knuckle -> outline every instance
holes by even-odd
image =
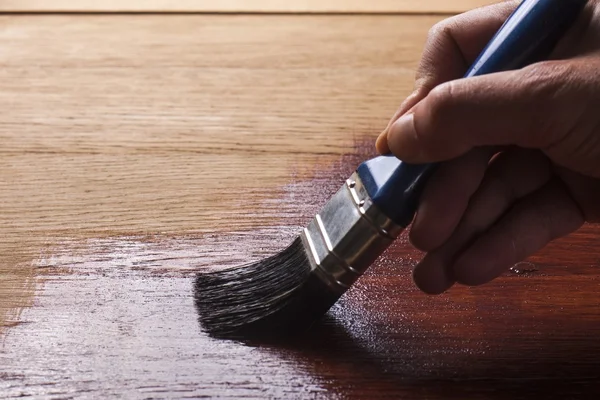
[[[531,102],[535,102],[536,106],[532,111],[529,132],[538,132],[538,135],[532,135],[532,140],[541,145],[553,143],[558,138],[571,128],[573,118],[568,112],[574,104],[578,103],[577,93],[573,90],[573,81],[577,75],[576,66],[571,63],[556,61],[543,61],[524,68],[521,84],[523,90],[527,93],[526,97]]]
[[[451,27],[453,23],[453,17],[442,20],[436,23],[429,29],[428,34],[428,40],[431,42],[437,42],[442,37],[448,36],[451,32]]]
[[[525,67],[523,70],[524,74],[523,79],[526,86],[537,93],[546,94],[554,94],[555,91],[565,84],[574,73],[572,64],[558,61],[544,61]]]

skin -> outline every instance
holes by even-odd
[[[375,144],[381,154],[391,153],[408,163],[442,162],[441,167],[429,181],[410,232],[411,243],[426,254],[413,270],[414,283],[426,294],[441,294],[457,283],[474,287],[490,282],[516,263],[525,259],[556,239],[570,234],[586,223],[600,223],[600,1],[590,1],[574,26],[559,43],[548,60],[518,70],[461,79],[468,68],[519,2],[510,1],[477,9],[445,20],[431,29],[416,76],[415,90],[401,105]]]

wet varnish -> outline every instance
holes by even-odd
[[[180,398],[185,397],[314,399],[319,398],[505,398],[595,398],[600,365],[599,228],[588,226],[530,258],[524,274],[509,272],[491,284],[475,289],[459,287],[440,297],[426,297],[411,284],[410,270],[419,257],[404,235],[308,335],[285,345],[259,346],[210,339],[200,330],[193,301],[193,282],[197,271],[255,260],[283,249],[362,159],[372,156],[375,137],[412,86],[413,73],[429,28],[443,16],[147,15],[56,15],[6,15],[0,18],[1,53],[0,202],[0,397]]]

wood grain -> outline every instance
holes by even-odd
[[[176,1],[168,0],[100,0],[0,0],[0,11],[11,12],[127,12],[264,12],[290,13],[305,12],[313,13],[317,12],[362,13],[458,13],[480,6],[496,2],[499,0],[419,0],[309,0],[296,1],[282,0],[180,0]]]
[[[458,287],[439,297],[423,296],[411,283],[410,270],[420,256],[403,236],[313,330],[302,339],[284,345],[252,345],[209,339],[200,329],[192,300],[195,273],[212,265],[232,265],[257,259],[282,249],[359,163],[373,153],[373,140],[412,85],[413,74],[428,28],[442,17],[420,16],[287,16],[22,15],[0,17],[0,83],[0,333],[0,397],[185,398],[424,398],[597,398],[600,366],[599,228],[591,225],[553,244],[529,260],[539,271],[521,275],[510,273],[481,288]]]

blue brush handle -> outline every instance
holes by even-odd
[[[547,57],[558,41],[575,20],[586,3],[586,0],[525,0],[515,10],[488,44],[465,75],[465,78],[491,73],[521,68]],[[411,223],[418,205],[420,195],[426,181],[438,164],[408,164],[402,162],[392,155],[383,155],[362,163],[358,168],[357,172],[373,201],[383,213],[398,224],[405,227]]]

